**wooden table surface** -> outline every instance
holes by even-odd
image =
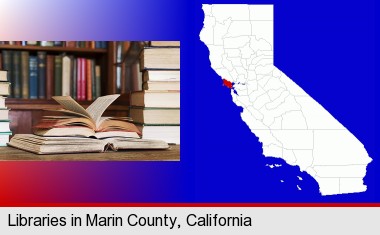
[[[139,150],[119,151],[115,152],[95,153],[66,154],[43,155],[39,155],[21,150],[11,147],[0,147],[0,161],[180,161],[180,145],[171,145],[169,150]]]

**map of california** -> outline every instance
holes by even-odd
[[[232,99],[235,104],[243,108],[241,118],[258,138],[262,145],[264,156],[280,158],[290,165],[297,166],[316,180],[322,195],[330,195],[363,192],[368,188],[362,181],[366,174],[367,165],[372,161],[362,143],[321,105],[311,97],[273,64],[274,53],[273,32],[273,5],[265,5],[212,4],[214,5],[203,5],[204,16],[204,26],[200,34],[201,41],[207,46],[210,53],[209,58],[213,69],[221,78],[224,85],[231,90]]]

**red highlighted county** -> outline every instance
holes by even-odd
[[[223,85],[231,89],[232,89],[233,85],[233,83],[223,78]]]

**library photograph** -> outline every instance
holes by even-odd
[[[176,161],[180,161],[180,41],[0,41],[0,161]]]

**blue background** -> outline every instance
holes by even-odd
[[[308,174],[299,172],[299,168],[286,165],[282,160],[262,157],[261,145],[240,117],[241,110],[232,101],[230,90],[222,85],[222,81],[210,67],[207,48],[199,39],[198,34],[201,29],[204,15],[200,3],[193,4],[191,8],[194,13],[192,20],[187,20],[188,35],[182,39],[182,91],[194,86],[192,96],[184,92],[182,98],[184,111],[182,116],[184,125],[182,129],[183,143],[194,141],[195,156],[196,200],[203,201],[288,202],[341,201],[379,201],[380,196],[377,192],[379,186],[377,170],[378,166],[377,159],[378,154],[376,134],[380,129],[376,121],[378,110],[375,102],[379,99],[376,62],[375,39],[375,1],[364,1],[354,4],[323,0],[319,1],[242,1],[242,3],[274,3],[275,65],[284,72],[322,105],[357,137],[365,146],[373,160],[367,169],[367,175],[365,179],[368,189],[366,193],[321,197],[318,192],[318,185]],[[283,167],[271,169],[265,166],[269,163],[283,163]],[[194,137],[187,133],[195,129]],[[183,160],[189,156],[182,151]],[[297,190],[297,183],[303,190]],[[303,181],[297,179],[298,175],[302,177]],[[195,122],[188,120],[187,115]],[[279,181],[284,178],[284,184]]]

